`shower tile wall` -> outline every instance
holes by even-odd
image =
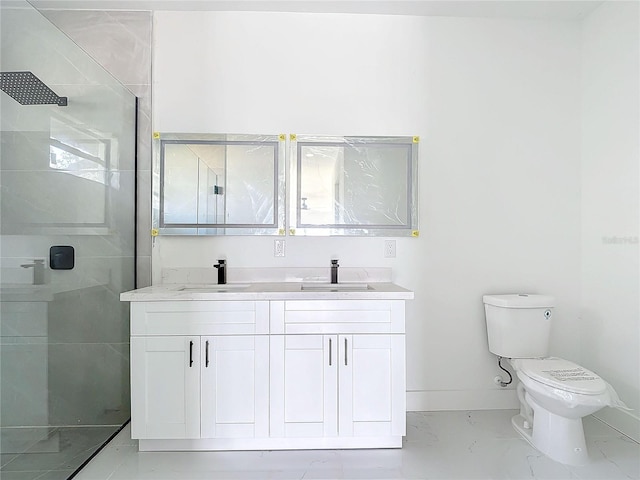
[[[133,201],[133,196],[120,199],[113,199],[109,223],[120,235],[37,235],[20,235],[20,228],[28,232],[30,221],[37,225],[46,220],[52,223],[64,222],[65,216],[72,215],[80,222],[104,213],[104,207],[96,208],[94,203],[78,202],[77,199],[105,199],[98,182],[76,183],[73,176],[48,171],[37,162],[48,157],[50,140],[48,132],[4,132],[2,146],[3,229],[2,246],[3,259],[2,278],[5,283],[30,284],[33,272],[18,266],[31,261],[34,252],[47,253],[50,245],[76,245],[75,269],[68,271],[46,270],[46,287],[53,286],[55,294],[41,303],[34,300],[18,302],[2,300],[2,337],[21,338],[14,354],[6,344],[3,348],[3,355],[12,361],[2,369],[3,381],[0,424],[4,426],[43,425],[119,425],[128,419],[130,408],[128,333],[127,306],[119,301],[119,292],[134,287],[127,279],[127,272],[133,271],[133,257],[123,256],[123,251],[132,252],[131,239],[134,219],[118,201]],[[133,192],[134,171],[109,171],[107,184],[120,186],[123,191]],[[12,332],[10,319],[19,318],[12,310],[39,307],[46,309],[42,315],[28,314],[28,320]],[[44,321],[42,332],[24,331],[24,324],[34,325],[34,319]],[[30,199],[34,209],[24,210],[25,198]],[[29,350],[24,349],[25,338],[35,345]],[[40,411],[49,412],[44,421],[37,416]],[[10,366],[22,365],[19,371]],[[25,385],[35,392],[24,391]],[[13,164],[20,159],[22,166]]]
[[[151,285],[151,137],[151,52],[152,12],[120,11],[52,10],[40,10],[45,16],[138,97],[137,180],[137,288]]]
[[[54,425],[118,425],[127,420],[130,410],[130,400],[128,337],[128,325],[119,320],[128,316],[126,305],[106,311],[100,306],[117,305],[119,292],[99,286],[57,294],[54,301],[49,303],[49,316],[59,320],[56,328],[49,331],[49,411],[50,423]]]
[[[40,10],[46,17],[134,94],[138,99],[137,162],[136,174],[137,190],[137,279],[137,287],[151,285],[151,136],[151,12],[60,10]],[[103,321],[98,324],[87,323],[87,318],[102,318],[91,314],[92,305],[102,305],[113,292],[97,288],[79,302],[83,307],[67,312],[67,305],[78,305],[78,298],[68,302],[61,298],[49,305],[56,317],[65,319],[64,325],[60,325],[57,334],[64,338],[72,338],[74,342],[53,343],[49,348],[49,359],[60,371],[69,373],[52,382],[49,401],[51,421],[55,424],[68,424],[83,423],[98,411],[103,412],[103,416],[98,423],[110,424],[119,423],[122,411],[129,409],[129,383],[123,384],[119,390],[106,387],[121,379],[128,379],[128,362],[121,360],[128,358],[128,352],[112,352],[115,346],[122,345],[125,349],[129,331],[104,331],[118,322]],[[73,381],[81,372],[88,371],[100,372],[92,383],[88,378],[81,382]],[[92,363],[91,368],[80,368],[74,363],[73,358],[83,358]],[[91,396],[78,390],[80,384],[84,388],[91,384]],[[92,343],[92,338],[100,339],[98,343],[87,348],[86,342]],[[114,311],[111,316],[126,316],[126,312]],[[89,350],[84,352],[68,350],[71,348]],[[98,398],[101,404],[93,405]]]
[[[119,292],[134,288],[134,186],[137,178],[134,163],[134,96],[25,2],[14,8],[0,3],[1,64],[3,71],[32,71],[59,95],[69,97],[69,106],[24,106],[0,92],[0,220],[0,288],[0,379],[0,465],[2,478],[43,478],[42,473],[34,472],[34,452],[44,452],[57,463],[46,468],[64,471],[74,469],[130,415],[128,316],[127,308],[119,300]],[[51,270],[48,266],[49,247],[53,245],[74,245],[76,256],[73,270]],[[33,264],[35,258],[46,261],[44,285],[34,285],[34,269],[20,268],[24,264]],[[64,429],[75,430],[73,445]],[[87,426],[100,426],[93,435]]]

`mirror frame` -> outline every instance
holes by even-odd
[[[152,235],[285,235],[285,155],[286,151],[285,144],[286,138],[285,134],[275,135],[217,134],[165,133],[155,133],[153,135],[152,229]],[[171,144],[194,144],[215,145],[262,145],[274,147],[274,222],[266,224],[165,224],[163,219],[164,175],[164,145]]]
[[[290,194],[289,209],[290,227],[289,234],[294,235],[325,236],[381,236],[394,237],[419,236],[418,217],[418,152],[419,136],[388,136],[384,137],[372,136],[335,136],[299,135],[291,134],[290,139]],[[301,222],[301,213],[303,202],[301,196],[301,186],[302,178],[301,174],[302,160],[301,149],[306,146],[366,146],[370,147],[394,145],[403,144],[408,146],[410,154],[408,160],[406,185],[407,191],[407,223],[400,225],[369,225],[347,224],[310,224]]]

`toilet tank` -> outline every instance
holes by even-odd
[[[532,358],[548,356],[549,341],[551,321],[553,314],[554,298],[546,295],[514,294],[504,295],[483,295],[489,350],[496,355],[509,358]]]

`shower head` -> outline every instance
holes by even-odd
[[[19,103],[23,105],[34,105],[55,104],[59,106],[67,106],[67,97],[61,97],[57,95],[37,77],[32,72],[26,71],[20,71],[18,72],[0,72],[0,89],[6,93]]]

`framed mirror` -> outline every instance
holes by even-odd
[[[157,180],[154,184],[154,226],[160,235],[280,235],[284,233],[285,213],[284,135],[226,135],[204,134],[154,134],[154,172],[158,172]]]
[[[297,235],[356,235],[379,236],[418,236],[418,202],[417,175],[418,137],[326,137],[297,135],[292,137],[290,145],[293,183],[291,187],[291,232]]]

